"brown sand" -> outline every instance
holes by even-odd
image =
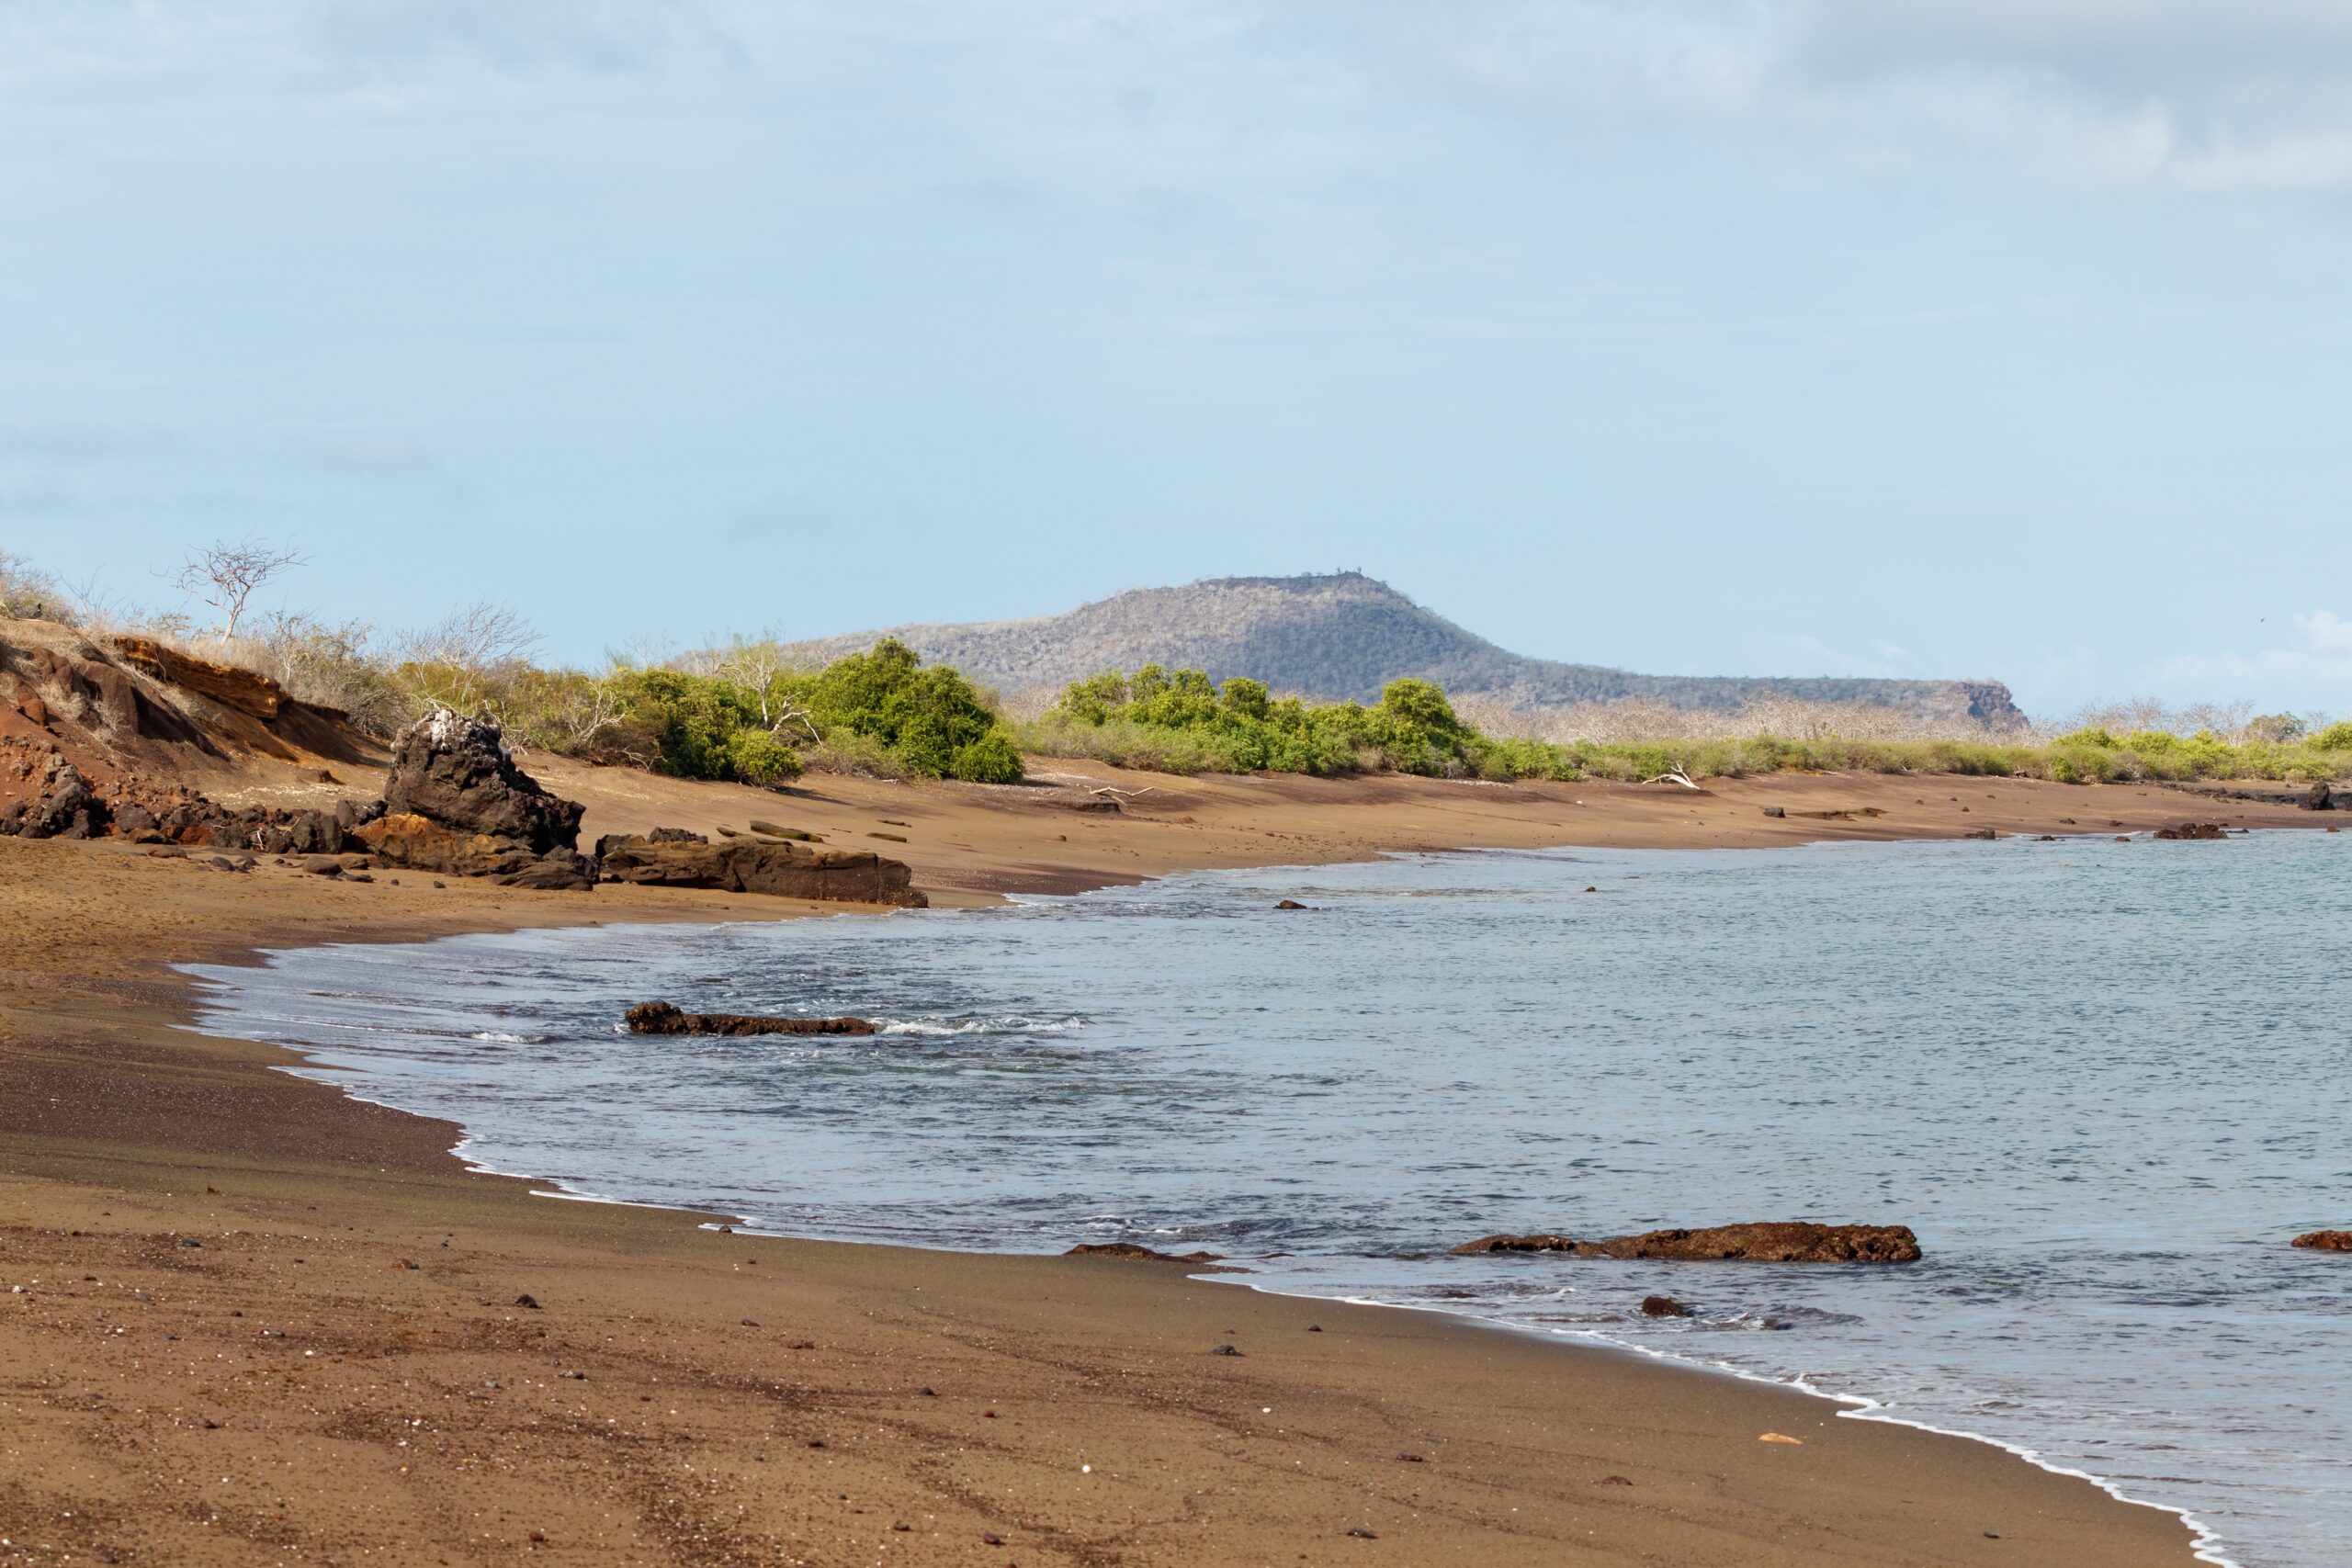
[[[803,908],[754,897],[661,892],[528,895],[406,875],[355,886],[267,864],[243,874],[122,847],[0,840],[0,1563],[497,1563],[533,1554],[572,1563],[2188,1564],[2181,1523],[1973,1443],[1838,1417],[1826,1403],[1730,1379],[1404,1313],[1265,1297],[1164,1266],[1104,1259],[1001,1258],[719,1235],[672,1212],[556,1201],[519,1181],[466,1174],[447,1152],[456,1130],[268,1070],[283,1052],[185,1032],[186,987],[166,963],[237,960],[258,947],[596,920],[784,917]],[[903,855],[942,903],[1133,878],[1182,867],[1327,861],[1387,849],[1568,843],[1675,846],[2151,826],[2191,818],[2311,826],[2310,816],[2140,791],[1950,779],[1790,778],[1723,785],[1715,795],[1586,785],[1498,789],[1421,781],[1160,780],[1071,768],[1137,795],[1116,816],[1041,804],[1052,793],[824,779],[790,796],[549,765],[548,782],[590,802],[589,832],[770,819]],[[2148,846],[2148,853],[2227,853],[2226,845]]]

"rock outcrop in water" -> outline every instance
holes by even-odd
[[[715,1013],[686,1013],[668,1002],[652,1002],[629,1008],[623,1017],[629,1031],[636,1034],[741,1036],[777,1034],[865,1036],[876,1033],[876,1025],[868,1020],[852,1017],[813,1019]]]
[[[2352,1230],[2320,1230],[2295,1237],[2291,1245],[2295,1247],[2316,1250],[2352,1253]]]
[[[699,835],[649,837],[609,835],[595,846],[603,881],[633,885],[706,888],[817,900],[845,901],[912,908],[927,908],[927,897],[910,888],[910,867],[867,851],[825,848],[786,840],[735,839],[714,845]]]
[[[2226,839],[2229,835],[2228,829],[2222,824],[2187,822],[2176,827],[2157,829],[2153,836],[2157,840],[2215,840]]]
[[[583,806],[548,793],[514,762],[495,722],[468,718],[444,707],[417,721],[398,739],[385,792],[383,815],[355,832],[368,851],[394,865],[415,871],[488,878],[504,886],[540,889],[592,889],[597,868],[576,847]]]
[[[1766,1222],[1693,1229],[1667,1229],[1601,1240],[1580,1241],[1559,1235],[1492,1235],[1452,1248],[1458,1256],[1499,1252],[1562,1252],[1576,1256],[1661,1260],[1740,1260],[1771,1262],[1902,1263],[1917,1260],[1922,1255],[1914,1233],[1907,1226],[1826,1225],[1806,1222]]]
[[[1499,1252],[1577,1252],[1580,1244],[1572,1237],[1553,1234],[1511,1235],[1498,1234],[1454,1247],[1450,1250],[1456,1255],[1474,1255]]]
[[[1070,1248],[1063,1255],[1069,1257],[1106,1257],[1131,1260],[1189,1264],[1202,1264],[1221,1261],[1221,1256],[1200,1249],[1186,1255],[1171,1255],[1126,1241],[1102,1244],[1082,1244]]]

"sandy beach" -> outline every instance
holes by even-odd
[[[971,1256],[725,1235],[706,1216],[558,1201],[526,1181],[469,1173],[450,1151],[459,1131],[276,1071],[285,1052],[188,1032],[189,987],[170,964],[248,961],[255,949],[583,922],[778,919],[842,908],[695,892],[526,893],[411,875],[359,884],[265,863],[243,874],[129,845],[0,841],[0,1563],[565,1562],[2151,1564],[2193,1561],[2182,1521],[1974,1442],[1841,1417],[1826,1401],[1611,1351],[1564,1347],[1427,1314],[1268,1297],[1147,1262]],[[1689,791],[1598,784],[1492,786],[1419,779],[1161,778],[1038,761],[1046,790],[816,777],[783,795],[529,759],[547,785],[589,805],[585,834],[775,821],[905,859],[936,906],[1080,889],[1195,868],[1311,863],[1469,846],[1741,847],[1828,839],[2132,832],[2189,819],[2313,828],[2310,814],[2146,788],[1939,777],[1783,776]],[[1117,812],[1069,807],[1115,789]],[[241,805],[292,789],[256,783]]]

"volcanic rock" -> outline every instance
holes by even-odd
[[[105,805],[96,798],[82,773],[62,754],[51,753],[42,764],[37,791],[30,800],[16,802],[0,819],[0,831],[32,839],[61,838],[84,840],[104,832],[110,817]]]
[[[125,662],[159,680],[202,696],[220,705],[265,720],[277,718],[287,699],[279,682],[254,671],[196,659],[146,637],[126,637],[114,639],[115,653]]]
[[[660,841],[645,837],[609,835],[597,841],[596,853],[604,881],[631,885],[695,887],[809,899],[859,902],[914,908],[927,908],[928,898],[910,887],[911,870],[904,863],[866,851],[806,847],[788,841],[734,839],[712,845],[701,840]]]
[[[1826,1225],[1804,1222],[1747,1224],[1697,1229],[1669,1229],[1596,1241],[1578,1241],[1558,1235],[1496,1235],[1455,1247],[1456,1255],[1503,1252],[1566,1252],[1576,1256],[1644,1259],[1885,1263],[1916,1261],[1922,1256],[1914,1234],[1907,1226]]]
[[[849,1017],[813,1019],[729,1014],[686,1013],[667,1002],[652,1002],[629,1008],[623,1017],[630,1032],[637,1034],[741,1036],[773,1034],[814,1035],[873,1035],[876,1028],[869,1020]]]
[[[416,815],[444,826],[515,841],[539,855],[555,849],[576,850],[582,805],[551,795],[517,766],[503,742],[503,729],[495,723],[439,708],[417,721],[396,742],[384,797],[387,813]]]
[[[1652,1294],[1645,1298],[1640,1306],[1644,1315],[1654,1317],[1686,1317],[1691,1315],[1690,1307],[1676,1299],[1667,1295]]]
[[[395,747],[380,818],[357,827],[353,836],[390,864],[409,869],[490,878],[503,886],[545,890],[594,888],[596,865],[577,852],[578,828],[584,807],[548,793],[514,763],[497,724],[440,708],[423,717],[403,733]]]
[[[2317,1250],[2352,1253],[2352,1231],[2341,1230],[2321,1230],[2295,1237],[2291,1245],[2296,1247]]]
[[[1199,1264],[1221,1261],[1220,1256],[1201,1249],[1183,1255],[1171,1255],[1126,1241],[1101,1244],[1082,1244],[1067,1250],[1065,1257],[1105,1257],[1134,1260],[1192,1264]]]
[[[1497,1252],[1538,1252],[1550,1251],[1575,1252],[1580,1245],[1571,1237],[1550,1234],[1518,1235],[1499,1234],[1453,1247],[1451,1250],[1454,1255],[1474,1255]]]
[[[2228,838],[2228,829],[2222,824],[2188,822],[2173,828],[2160,829],[2154,833],[2154,838],[2160,840],[2217,840]]]
[[[386,814],[357,828],[352,835],[367,851],[396,867],[422,872],[491,879],[499,885],[537,890],[592,889],[596,880],[594,862],[573,850],[560,847],[538,853],[522,840],[453,828],[412,812]]]

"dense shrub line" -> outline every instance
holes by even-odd
[[[1528,738],[1538,718],[1486,705],[1487,725],[1522,732],[1491,735],[1460,713],[1438,685],[1417,678],[1390,682],[1374,705],[1275,698],[1261,681],[1151,665],[1072,682],[1044,714],[1013,728],[991,694],[892,638],[816,669],[792,666],[775,640],[745,641],[662,663],[614,660],[602,672],[544,667],[529,658],[537,639],[512,611],[485,602],[457,611],[438,624],[384,642],[370,625],[279,612],[248,616],[238,635],[200,634],[186,615],[125,612],[63,586],[23,558],[0,549],[0,616],[62,620],[98,637],[129,629],[276,677],[298,699],[343,710],[363,728],[384,736],[435,703],[499,717],[520,746],[684,776],[778,785],[807,769],[1010,783],[1023,777],[1022,751],[1179,773],[1274,772],[1327,776],[1377,771],[1487,780],[1652,779],[1676,770],[1693,779],[1799,771],[1951,773],[2109,783],[2236,778],[2317,782],[2352,771],[2352,721],[2311,731],[2296,716],[2128,705],[2087,715],[2057,737],[1914,739],[1872,732],[1855,709],[1786,703],[1730,717],[1626,703],[1595,711],[1629,721],[1600,728],[1600,738]],[[1737,726],[1785,724],[1803,734],[1736,733]]]
[[[887,638],[866,652],[850,655],[817,670],[795,670],[753,658],[716,659],[707,669],[617,664],[601,675],[525,667],[487,702],[526,744],[595,761],[632,763],[677,776],[775,785],[798,776],[806,766],[905,777],[943,777],[986,783],[1016,783],[1023,775],[1020,751],[988,697],[952,667],[924,664],[906,644]]]
[[[2250,728],[2237,742],[2208,730],[2183,737],[2163,730],[2079,730],[2043,743],[1987,739],[1873,740],[1835,737],[1717,736],[1633,741],[1551,741],[1486,736],[1459,716],[1440,688],[1420,680],[1390,682],[1377,706],[1270,699],[1262,683],[1235,677],[1216,685],[1203,671],[1148,666],[1130,676],[1115,671],[1070,685],[1056,704],[1020,732],[1024,750],[1180,773],[1269,771],[1329,775],[1374,769],[1493,780],[1653,779],[1678,770],[1689,777],[1737,777],[1787,771],[1953,773],[2091,783],[2236,778],[2313,782],[2341,777],[2352,765],[2352,721],[2307,735]]]

